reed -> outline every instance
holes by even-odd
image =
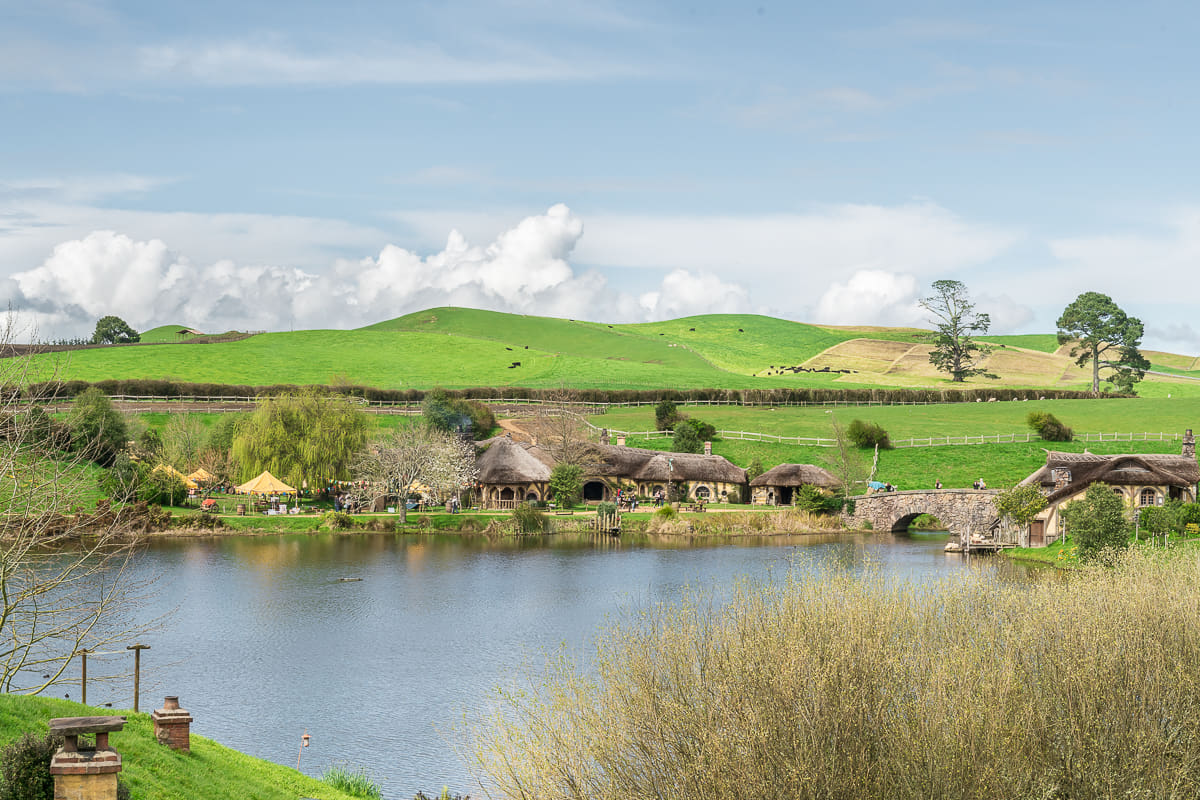
[[[828,565],[796,570],[781,584],[744,582],[723,605],[704,595],[637,613],[600,637],[593,666],[585,670],[564,656],[552,662],[540,683],[506,693],[476,739],[475,763],[493,797],[580,798],[995,798],[1191,798],[1200,795],[1200,565],[1193,554],[1171,559],[1133,552],[1115,569],[1086,568],[1068,576],[1049,575],[1032,585],[970,575],[920,587],[885,579],[880,572],[857,576]]]

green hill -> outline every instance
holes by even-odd
[[[123,765],[120,779],[129,786],[133,797],[157,800],[227,800],[231,798],[255,798],[259,800],[296,800],[297,796],[325,800],[353,800],[352,796],[287,767],[251,757],[192,733],[190,754],[178,753],[156,744],[149,714],[86,706],[66,700],[0,694],[0,747],[28,732],[41,736],[47,732],[49,718],[122,714],[129,719],[123,731],[111,734],[109,743],[121,754]]]
[[[188,326],[180,325],[162,325],[144,332],[140,333],[140,341],[144,343],[173,343],[184,341],[189,337],[188,335],[180,336],[179,332],[183,330],[189,330]]]
[[[281,383],[353,383],[391,389],[490,386],[607,388],[611,389],[824,387],[828,388],[945,387],[951,383],[928,363],[928,348],[917,329],[823,327],[754,315],[710,315],[644,324],[611,324],[520,315],[461,308],[435,308],[353,330],[317,330],[261,334],[235,341],[174,343],[177,326],[162,326],[146,332],[147,339],[169,342],[152,346],[116,346],[49,355],[65,378],[87,380],[139,378],[258,385]],[[1091,373],[1075,366],[1051,334],[988,338],[998,346],[986,366],[1001,377],[999,381],[972,380],[968,387],[1004,386],[1086,390]],[[1195,358],[1156,352],[1151,359],[1171,375],[1149,379],[1142,387],[1143,395],[1200,394]]]

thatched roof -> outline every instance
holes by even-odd
[[[797,487],[803,485],[811,485],[821,488],[831,489],[839,487],[841,483],[838,479],[826,470],[816,466],[807,464],[781,464],[764,473],[750,482],[750,486],[770,486]]]
[[[580,442],[574,453],[587,478],[609,478],[650,482],[697,481],[741,484],[746,482],[746,471],[720,456],[669,452],[629,447]],[[523,445],[503,436],[479,442],[477,446],[489,448],[477,461],[481,483],[511,483],[547,481],[555,460],[549,449],[536,445]],[[495,456],[491,455],[498,445],[502,448]],[[497,463],[496,472],[491,471],[493,462]],[[507,477],[519,475],[544,477]]]
[[[647,449],[589,443],[581,446],[580,461],[587,476],[608,477],[649,482],[686,481],[699,481],[741,484],[746,482],[746,471],[720,456],[685,453],[674,453]]]
[[[1020,485],[1035,484],[1048,490],[1048,501],[1053,502],[1080,492],[1092,483],[1101,482],[1113,485],[1170,486],[1181,487],[1194,486],[1200,478],[1200,470],[1194,457],[1163,454],[1133,454],[1101,455],[1089,453],[1071,453],[1049,451],[1045,465],[1022,481]],[[1069,482],[1055,490],[1056,471],[1065,470],[1070,474]]]
[[[550,478],[550,467],[531,454],[527,448],[507,437],[498,437],[478,443],[488,448],[477,460],[480,484],[518,484],[547,482]]]

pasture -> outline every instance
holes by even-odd
[[[518,315],[459,308],[436,308],[352,330],[312,330],[261,334],[232,342],[175,343],[178,326],[161,326],[145,333],[144,340],[155,344],[99,348],[38,357],[67,379],[88,380],[140,378],[251,385],[352,383],[390,389],[493,386],[605,388],[612,389],[825,387],[950,387],[950,382],[931,367],[919,330],[900,328],[843,328],[818,326],[754,315],[709,315],[645,324],[611,324]],[[967,388],[1008,387],[1087,389],[1090,372],[1075,366],[1051,334],[987,337],[998,346],[988,364],[1000,380],[970,380]],[[1150,352],[1152,363],[1173,375],[1148,377],[1138,388],[1143,396],[1200,396],[1196,358],[1183,355]],[[790,371],[800,367],[830,372]]]

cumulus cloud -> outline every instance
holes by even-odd
[[[638,296],[610,289],[604,276],[592,271],[577,272],[568,262],[584,231],[583,222],[564,205],[555,205],[542,215],[527,217],[484,246],[472,245],[461,233],[452,230],[443,249],[425,256],[389,243],[374,257],[338,260],[323,273],[275,265],[240,265],[228,259],[199,264],[157,239],[141,241],[113,231],[94,231],[80,239],[60,243],[41,265],[11,277],[17,303],[39,311],[55,324],[74,321],[76,333],[104,314],[117,314],[139,329],[165,323],[192,324],[208,329],[280,329],[290,325],[355,327],[432,306],[459,305],[521,313],[576,317],[601,315],[613,321],[635,321],[722,311],[744,311],[750,307],[747,289],[712,275],[680,269],[669,272],[654,291]]]
[[[816,322],[848,325],[869,323],[884,325],[923,325],[925,316],[917,301],[917,284],[914,276],[878,270],[858,270],[844,283],[833,283],[821,297],[816,307]]]

